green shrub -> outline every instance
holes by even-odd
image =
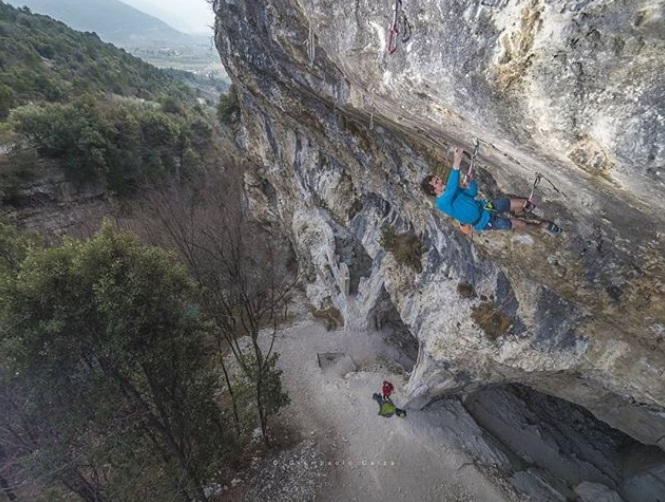
[[[0,120],[3,120],[7,118],[11,109],[15,106],[15,100],[14,93],[11,88],[1,83],[0,84]]]
[[[235,85],[231,85],[227,93],[220,96],[217,112],[218,118],[221,124],[230,126],[238,124],[240,120],[240,108],[237,90]]]
[[[392,253],[399,264],[408,266],[419,273],[423,270],[421,262],[423,251],[423,246],[421,241],[414,233],[403,233],[399,234],[391,227],[387,225],[382,228],[381,244],[388,251]]]
[[[188,114],[182,115],[164,112],[151,106],[134,102],[100,99],[96,96],[88,95],[66,104],[50,104],[23,106],[13,110],[9,118],[9,124],[15,133],[37,151],[41,157],[55,160],[64,170],[69,180],[80,183],[104,181],[109,190],[118,195],[130,195],[137,182],[157,183],[176,173],[178,166],[184,166],[187,171],[202,166],[202,154],[211,143],[213,130],[203,118]]]

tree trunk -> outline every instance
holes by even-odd
[[[0,492],[4,493],[6,497],[7,497],[9,501],[14,502],[18,500],[16,496],[13,492],[8,482],[4,477],[0,475]]]
[[[7,498],[12,502],[16,501],[18,500],[11,488],[11,486],[7,480],[0,474],[0,492],[4,493]],[[4,463],[4,462],[7,457],[4,449],[0,444],[0,468]]]
[[[224,357],[222,352],[221,341],[216,336],[218,343],[218,349],[220,353],[220,363],[229,392],[232,402],[232,406],[235,424],[236,432],[239,436],[241,433],[241,427],[236,397],[234,393],[226,365],[224,361]]]
[[[164,423],[152,412],[151,407],[143,398],[138,390],[132,382],[113,367],[100,360],[103,370],[108,372],[121,386],[126,396],[133,401],[143,409],[148,422],[147,426],[151,428],[162,437],[168,448],[175,457],[186,475],[194,486],[194,490],[201,501],[208,501],[203,488],[196,474],[182,449],[173,436],[173,432],[169,426],[162,403],[158,400],[153,383],[147,371],[143,368],[155,404],[159,412],[164,418]]]
[[[264,443],[267,448],[270,447],[270,444],[267,432],[267,419],[265,411],[264,402],[264,397],[262,392],[263,372],[261,368],[257,373],[256,389],[257,395],[257,405],[259,416],[261,430]]]
[[[77,471],[76,471],[73,478],[62,480],[63,485],[87,502],[104,502],[107,500],[102,493],[95,486],[90,483]]]

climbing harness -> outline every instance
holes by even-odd
[[[402,6],[402,0],[395,0],[393,21],[389,30],[389,37],[387,49],[389,54],[393,54],[398,49],[398,37],[401,32],[401,43],[407,43],[411,36],[411,27],[406,16],[403,11]]]
[[[472,179],[473,171],[475,167],[475,161],[478,154],[479,153],[480,143],[478,138],[474,138],[474,147],[473,152],[471,156],[470,166],[467,172],[463,177],[462,181],[462,185],[466,185],[469,179]]]

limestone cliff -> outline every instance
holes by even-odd
[[[319,307],[337,306],[348,320],[379,323],[396,313],[419,344],[418,361],[409,379],[413,406],[422,406],[444,393],[473,390],[488,384],[517,382],[583,405],[603,420],[643,442],[665,448],[665,260],[665,213],[661,210],[665,176],[665,8],[660,1],[629,0],[403,0],[403,11],[413,32],[407,43],[399,39],[394,54],[387,53],[388,29],[393,20],[392,2],[311,0],[216,0],[216,44],[227,70],[239,90],[243,121],[241,142],[258,167],[245,176],[255,210],[288,226],[307,277],[309,298]],[[420,179],[432,169],[449,167],[451,146],[460,144],[471,150],[473,137],[480,138],[480,187],[487,197],[502,193],[528,194],[538,171],[545,177],[537,189],[538,208],[565,230],[558,238],[532,233],[485,232],[464,236],[455,223],[436,211],[419,189]],[[405,265],[381,243],[385,226],[416,236],[424,246],[419,268]]]

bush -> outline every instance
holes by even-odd
[[[221,124],[229,126],[237,125],[240,120],[240,108],[236,86],[232,84],[227,93],[220,96],[217,112],[218,118]]]
[[[416,235],[412,233],[405,233],[397,234],[393,228],[389,226],[385,226],[382,230],[381,243],[388,251],[392,253],[399,264],[405,265],[420,273],[422,270],[421,258],[422,260],[423,247],[422,243]]]
[[[3,120],[7,118],[11,109],[15,106],[15,102],[14,93],[11,88],[7,86],[0,83],[0,120]]]
[[[485,333],[491,340],[495,340],[509,331],[515,321],[513,318],[505,314],[496,303],[497,302],[489,301],[473,307],[471,316],[474,321]]]
[[[41,156],[58,161],[70,180],[77,182],[104,182],[114,194],[129,196],[138,182],[148,182],[153,183],[165,180],[176,172],[178,165],[190,170],[201,166],[201,152],[210,145],[213,132],[212,127],[201,118],[164,112],[142,104],[109,102],[101,101],[97,96],[86,96],[68,104],[55,104],[24,106],[13,110],[9,118],[12,129],[35,147]]]

